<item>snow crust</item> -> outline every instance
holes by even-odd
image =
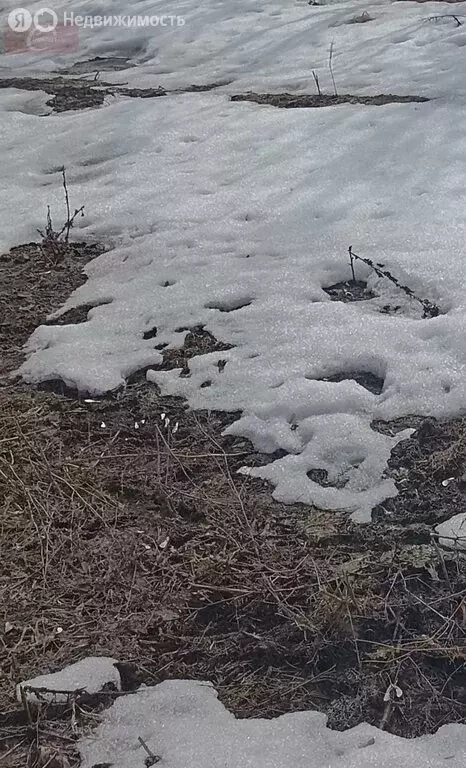
[[[19,683],[16,689],[17,700],[21,703],[21,688],[45,688],[51,691],[73,692],[79,689],[83,689],[88,693],[97,693],[108,683],[112,683],[118,691],[122,687],[119,673],[115,665],[116,659],[102,656],[103,657],[87,657],[69,666],[58,672],[42,675]],[[24,690],[26,697],[32,701],[43,701],[66,702],[68,698],[67,693],[36,692]]]
[[[394,736],[364,724],[343,732],[332,731],[327,728],[325,715],[315,712],[301,712],[285,715],[272,720],[256,719],[237,719],[218,701],[215,689],[208,683],[172,680],[164,682],[153,688],[142,689],[136,694],[118,699],[103,715],[103,722],[92,736],[83,739],[77,744],[83,759],[82,768],[109,763],[115,768],[131,768],[144,765],[147,754],[140,742],[140,737],[152,753],[162,759],[160,764],[169,768],[185,768],[192,765],[207,768],[350,768],[445,768],[463,768],[466,757],[466,725],[448,725],[441,727],[435,735],[409,740]]]

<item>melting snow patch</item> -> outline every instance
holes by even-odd
[[[406,740],[364,724],[344,732],[331,731],[326,726],[326,716],[316,712],[301,712],[284,715],[273,720],[255,719],[237,719],[218,701],[215,689],[208,683],[172,680],[164,682],[153,688],[142,688],[136,694],[118,699],[102,716],[103,721],[95,733],[82,739],[77,745],[82,757],[82,768],[93,768],[98,765],[110,765],[114,768],[133,768],[155,763],[159,759],[166,768],[248,768],[323,768],[435,768],[464,768],[466,753],[466,725],[444,725],[435,735]]]
[[[165,88],[232,80],[221,92],[172,94],[163,99],[115,100],[105,109],[56,115],[45,120],[18,110],[28,98],[8,91],[0,95],[3,156],[0,189],[5,208],[0,249],[32,239],[43,226],[47,203],[55,217],[64,209],[60,167],[65,164],[71,200],[86,206],[86,216],[75,221],[74,236],[115,246],[85,266],[88,280],[71,296],[58,314],[92,305],[84,323],[37,327],[26,346],[21,374],[30,384],[60,379],[88,397],[121,387],[133,372],[165,364],[159,349],[173,350],[184,342],[177,329],[203,327],[218,343],[215,354],[190,355],[189,370],[157,370],[148,374],[165,395],[183,396],[192,408],[243,413],[235,431],[250,437],[258,451],[290,454],[259,472],[276,486],[276,498],[349,511],[368,520],[371,507],[396,492],[384,473],[392,443],[372,430],[373,421],[390,421],[412,414],[449,418],[466,409],[466,276],[463,250],[466,236],[463,107],[466,81],[458,68],[458,47],[464,44],[464,32],[451,25],[425,24],[425,8],[378,5],[371,24],[344,24],[353,14],[373,7],[335,2],[317,11],[306,4],[236,0],[233,10],[217,0],[185,0],[181,25],[81,28],[79,53],[65,57],[29,52],[15,56],[15,67],[45,71],[108,55],[128,62],[129,69],[104,75],[137,87]],[[363,99],[378,86],[386,94],[415,92],[430,102],[381,105],[342,104],[338,108],[281,110],[228,100],[232,92],[307,92],[313,67],[328,90],[329,28],[335,38],[335,71],[339,93],[353,92]],[[394,275],[401,284],[443,309],[439,317],[423,318],[422,306],[363,262],[356,265],[353,285],[347,250],[351,241],[358,252]],[[166,14],[166,0],[112,0],[112,12],[126,19]],[[371,372],[377,379],[333,381],[334,374]],[[310,470],[320,470],[335,487],[312,482]],[[87,0],[86,14],[102,14],[102,0]],[[229,348],[228,365],[219,368],[218,349]],[[70,0],[56,0],[60,19]],[[0,66],[12,67],[11,55],[0,56]]]
[[[121,690],[121,682],[119,673],[115,665],[118,660],[108,657],[88,657],[57,672],[36,677],[18,684],[16,691],[17,698],[21,703],[21,688],[23,688],[27,698],[33,702],[41,701],[66,702],[69,697],[67,692],[73,692],[79,690],[83,690],[88,693],[95,693],[100,691],[108,684],[114,685],[117,690]],[[40,692],[36,689],[45,689]]]

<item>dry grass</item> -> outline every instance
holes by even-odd
[[[5,375],[20,365],[23,359],[22,346],[38,324],[45,321],[47,315],[62,304],[74,289],[86,280],[82,271],[86,262],[103,251],[103,247],[81,243],[72,243],[58,242],[51,248],[45,243],[31,243],[11,249],[8,253],[0,254],[0,306],[7,308],[0,322],[0,386]]]
[[[271,459],[254,453],[248,441],[220,434],[234,415],[188,411],[180,399],[164,398],[140,377],[119,394],[91,402],[5,383],[0,390],[0,649],[0,749],[4,751],[2,766],[22,764],[30,768],[65,768],[79,761],[74,745],[79,733],[96,722],[100,708],[112,701],[111,695],[70,702],[68,706],[43,710],[30,721],[13,699],[16,682],[56,669],[92,653],[118,657],[126,690],[172,677],[211,679],[225,704],[239,716],[270,716],[314,707],[328,712],[330,726],[344,729],[365,720],[407,737],[433,731],[445,722],[464,720],[466,710],[465,683],[466,575],[464,558],[441,552],[431,538],[429,524],[443,520],[465,497],[456,481],[445,489],[431,471],[434,463],[448,473],[464,452],[464,422],[425,427],[393,452],[392,471],[400,480],[400,496],[378,512],[379,523],[354,527],[344,515],[274,503],[265,484],[236,474],[238,467]],[[216,340],[197,327],[188,336],[183,351],[166,355],[165,365],[189,369],[189,357],[215,349]],[[42,316],[19,307],[17,331],[12,323],[1,343],[19,348],[21,334]],[[61,266],[53,266],[50,295],[42,282],[40,307],[50,309]],[[33,286],[36,263],[28,259],[21,278]],[[391,683],[403,689],[402,699],[383,698]]]
[[[407,736],[436,729],[442,723],[464,717],[464,695],[460,692],[465,659],[465,596],[464,564],[459,559],[439,553],[422,526],[353,526],[342,516],[271,503],[268,490],[257,481],[236,479],[235,472],[252,450],[247,441],[219,436],[229,416],[187,413],[179,400],[161,399],[154,388],[137,381],[121,397],[92,403],[78,402],[52,394],[18,389],[2,393],[0,461],[2,571],[0,580],[2,621],[10,630],[0,635],[3,672],[0,700],[6,710],[13,708],[12,692],[17,681],[64,665],[89,654],[109,654],[121,659],[125,686],[131,689],[142,681],[153,684],[167,677],[211,678],[226,705],[241,716],[273,716],[298,709],[317,708],[327,711],[334,728],[349,727],[364,719]],[[27,737],[24,748],[31,749],[31,726],[21,722],[5,742],[8,747]],[[70,726],[70,714],[56,721],[43,713],[39,733]],[[395,680],[405,693],[402,702],[382,701],[389,684]],[[160,418],[162,411],[171,419],[167,429]]]

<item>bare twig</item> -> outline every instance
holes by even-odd
[[[444,18],[452,18],[456,22],[456,26],[458,27],[462,26],[462,22],[459,19],[457,15],[453,14],[442,14],[440,15],[436,15],[428,17],[429,18],[425,21],[436,21],[440,20]]]
[[[354,257],[352,251],[352,246],[349,246],[348,252],[349,250],[350,266],[352,274],[352,280],[354,284],[356,281],[355,273],[354,268]]]
[[[329,51],[329,55],[328,64],[331,77],[335,96],[338,96],[338,93],[336,85],[334,76],[332,63],[333,59],[334,47],[334,40],[332,40],[330,46]]]
[[[318,95],[322,97],[322,93],[320,87],[319,78],[318,73],[314,70],[312,70],[312,73],[316,87]]]
[[[161,757],[154,754],[143,739],[139,735],[138,740],[146,752],[148,756],[145,761],[146,768],[154,765],[161,760]]]
[[[386,269],[384,264],[380,263],[375,264],[371,259],[357,255],[350,245],[349,250],[350,262],[354,281],[354,275],[353,260],[358,260],[371,267],[378,276],[389,280],[408,296],[419,303],[424,309],[423,318],[432,318],[437,317],[440,313],[440,308],[434,303],[427,299],[419,298],[409,286],[401,284],[399,280],[395,277]]]

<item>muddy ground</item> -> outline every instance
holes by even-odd
[[[118,657],[126,690],[172,677],[212,680],[223,702],[239,717],[272,717],[287,712],[315,707],[327,713],[331,728],[344,729],[366,721],[407,738],[433,731],[446,722],[466,721],[466,561],[463,555],[441,550],[432,536],[433,526],[466,508],[465,470],[466,420],[441,423],[414,416],[394,424],[378,423],[373,428],[394,432],[410,424],[417,432],[393,451],[389,470],[399,486],[399,496],[376,509],[372,525],[353,525],[344,513],[326,513],[302,505],[286,506],[276,503],[265,483],[235,474],[242,464],[257,464],[271,459],[255,453],[249,441],[220,434],[235,414],[190,412],[182,400],[161,397],[156,387],[137,375],[125,390],[88,402],[54,384],[41,391],[8,376],[22,361],[21,347],[33,329],[83,281],[82,265],[100,251],[97,245],[73,244],[51,254],[41,244],[28,244],[0,257],[0,303],[8,309],[0,327],[0,607],[0,746],[4,766],[43,766],[52,753],[57,768],[79,764],[73,745],[81,729],[96,725],[98,710],[112,699],[79,701],[71,728],[71,708],[45,710],[32,719],[15,701],[14,687],[20,680],[59,668],[92,653]],[[164,366],[189,370],[189,358],[216,348],[217,342],[201,327],[189,332],[183,350],[166,352]],[[389,690],[391,683],[402,690],[401,698]]]

